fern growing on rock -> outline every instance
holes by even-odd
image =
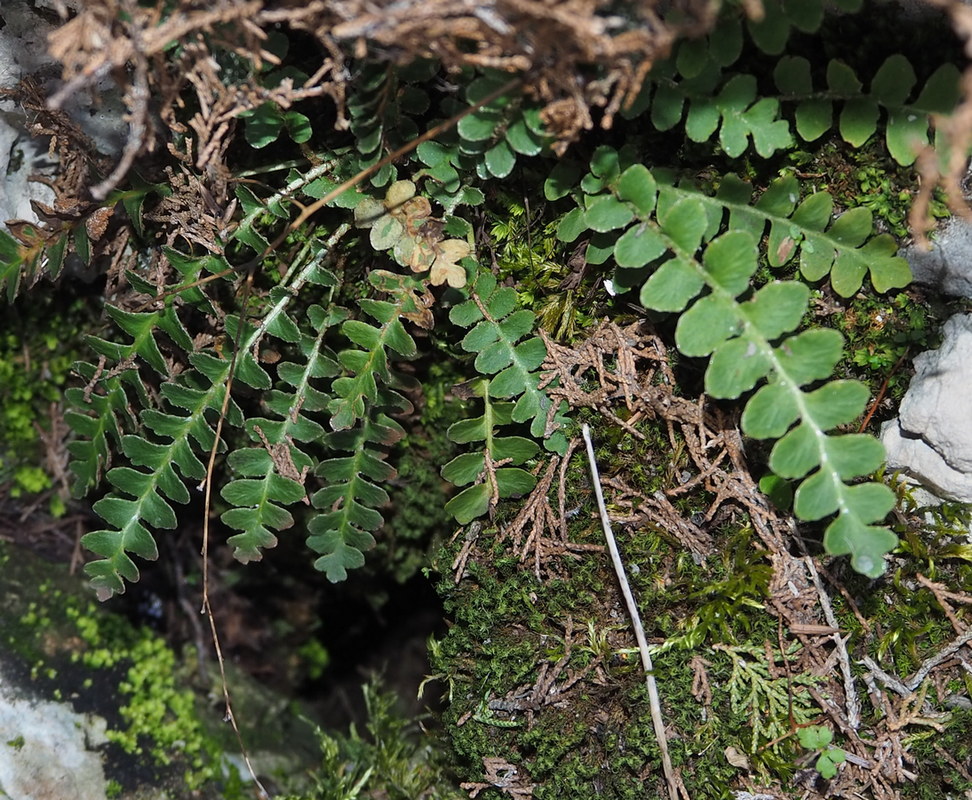
[[[69,391],[75,492],[92,492],[105,478],[111,489],[94,507],[106,524],[83,541],[99,558],[86,567],[101,595],[111,595],[139,576],[133,557],[155,558],[157,531],[171,528],[203,479],[220,425],[220,514],[237,560],[256,561],[288,529],[302,527],[316,567],[336,582],[361,565],[383,522],[395,457],[417,390],[401,364],[445,352],[464,373],[471,417],[452,424],[447,435],[465,451],[439,468],[458,490],[447,508],[461,524],[493,512],[498,501],[532,491],[541,454],[567,452],[570,409],[551,403],[541,368],[547,353],[533,309],[522,306],[516,280],[529,280],[526,269],[504,285],[487,263],[472,206],[489,206],[500,183],[521,174],[541,183],[560,246],[582,243],[584,269],[593,269],[652,312],[675,315],[675,343],[684,356],[706,359],[705,390],[714,399],[743,399],[742,429],[749,436],[774,442],[768,465],[781,478],[797,482],[794,512],[807,522],[830,518],[824,545],[875,576],[896,539],[878,524],[893,504],[891,492],[871,477],[883,459],[875,439],[837,430],[857,417],[868,400],[863,384],[832,377],[843,348],[839,333],[802,327],[813,285],[826,281],[839,297],[904,287],[911,278],[891,236],[877,233],[867,208],[838,209],[832,196],[785,173],[754,182],[727,171],[698,186],[691,175],[650,161],[652,148],[638,128],[708,146],[744,175],[743,155],[757,162],[835,130],[851,148],[878,135],[895,161],[908,165],[928,139],[929,115],[949,112],[958,97],[958,71],[944,65],[920,84],[907,57],[893,54],[862,78],[839,58],[817,65],[784,51],[793,32],[813,33],[824,20],[825,3],[765,1],[758,21],[727,8],[709,35],[683,41],[645,75],[642,90],[605,102],[605,119],[623,116],[637,123],[621,131],[627,143],[554,159],[568,144],[554,140],[567,106],[543,102],[510,84],[508,71],[488,66],[443,74],[434,58],[407,65],[362,61],[345,99],[351,140],[328,140],[309,113],[288,106],[314,96],[287,89],[310,78],[297,68],[255,69],[247,101],[234,114],[244,123],[240,141],[256,151],[296,152],[272,185],[238,180],[216,233],[161,248],[161,263],[175,287],[143,308],[128,299],[106,308],[117,333],[88,340],[98,359],[76,367],[83,385]],[[58,269],[68,247],[85,256],[84,226],[72,225],[44,244],[0,235],[0,279],[11,297],[46,257]],[[247,307],[195,283],[230,277],[241,258],[256,275],[257,296]],[[143,203],[170,189],[140,180],[116,197],[138,236],[144,236]],[[153,297],[161,281],[136,265],[126,273],[131,287]],[[322,212],[320,230],[293,230],[294,212],[309,208]],[[774,69],[756,76],[742,55],[753,50]],[[457,113],[457,125],[436,127]]]

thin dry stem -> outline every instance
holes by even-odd
[[[233,711],[218,630],[209,596],[209,537],[212,487],[215,461],[221,439],[223,425],[229,405],[236,362],[242,333],[245,328],[242,318],[252,285],[254,275],[251,271],[245,284],[241,306],[242,310],[228,372],[228,377],[213,443],[208,460],[204,488],[203,537],[201,552],[203,563],[202,605],[200,613],[205,614],[208,620],[216,654],[225,706],[224,720],[230,723],[236,736],[244,762],[262,798],[271,797],[260,781],[252,765]]]
[[[601,489],[600,476],[590,435],[589,426],[585,423],[582,427],[582,433],[586,446],[595,494],[600,514],[600,518],[615,572],[633,625],[646,678],[653,729],[659,746],[664,774],[671,800],[679,800],[679,781],[672,765],[668,749],[664,722],[662,718],[660,701],[650,653],[639,611],[629,584],[613,532]]]
[[[838,657],[844,682],[845,703],[847,711],[847,722],[855,730],[859,729],[861,721],[861,712],[845,640],[841,634],[839,625],[830,602],[815,567],[812,557],[807,556],[804,560],[819,596],[821,608],[828,623],[834,630],[832,637]]]

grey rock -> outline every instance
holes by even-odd
[[[964,502],[972,502],[972,477],[952,469],[937,452],[918,436],[901,429],[900,420],[895,419],[884,423],[881,430],[881,438],[887,453],[887,466],[890,471],[900,471],[904,478],[928,490],[931,496],[923,495],[919,500],[919,505],[931,505],[946,499]]]
[[[46,172],[41,167],[47,151],[46,143],[30,136],[26,130],[26,120],[23,113],[12,100],[4,99],[0,101],[0,223],[11,219],[38,220],[29,202],[32,198],[50,206],[54,200],[54,192],[42,183],[28,180],[31,174]],[[24,0],[12,0],[1,5],[0,14],[4,24],[0,30],[0,88],[13,88],[26,75],[43,73],[45,69],[50,70],[52,62],[46,51],[46,37],[51,27]]]
[[[107,785],[102,763],[102,755],[96,749],[106,743],[105,732],[107,725],[103,718],[91,714],[81,715],[74,712],[66,704],[44,701],[35,697],[20,696],[4,673],[0,678],[0,727],[5,742],[0,743],[0,796],[28,800],[62,800],[69,797],[78,800],[103,800],[107,794]]]
[[[962,297],[972,297],[972,224],[960,217],[952,217],[941,227],[931,244],[931,250],[914,244],[901,253],[910,263],[915,282],[928,286],[944,294]]]
[[[888,469],[900,470],[939,497],[964,502],[972,502],[972,428],[969,424],[969,401],[972,393],[972,314],[960,314],[948,320],[943,329],[944,341],[939,349],[921,354],[915,360],[916,373],[901,405],[898,419],[885,424],[882,429],[882,440],[886,449]]]
[[[34,222],[38,219],[30,204],[33,199],[50,206],[54,200],[54,192],[41,182],[29,180],[31,175],[49,175],[54,165],[48,155],[48,140],[30,135],[26,116],[13,100],[0,98],[0,224],[7,220],[18,219]],[[0,88],[14,88],[23,77],[31,76],[50,92],[60,85],[61,66],[47,53],[47,35],[56,28],[27,0],[2,0],[0,10]],[[64,109],[89,137],[101,153],[115,158],[120,153],[128,133],[128,124],[124,118],[125,110],[118,89],[109,77],[96,83],[89,92],[78,92],[65,103]]]
[[[59,25],[50,23],[51,12],[41,15],[36,7],[43,7],[43,3],[26,0],[4,0],[0,12],[4,24],[0,29],[0,86],[7,88],[14,86],[24,77],[30,76],[39,82],[46,91],[52,94],[61,86],[62,65],[48,54],[47,38]],[[86,90],[73,93],[62,107],[92,141],[100,153],[115,157],[119,155],[127,137],[129,126],[124,119],[125,109],[119,90],[113,79],[107,77],[96,81]]]

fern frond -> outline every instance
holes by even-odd
[[[313,495],[312,504],[323,512],[310,519],[307,545],[321,555],[314,563],[315,568],[325,573],[329,580],[336,582],[346,579],[348,569],[360,567],[364,562],[363,552],[374,546],[373,532],[383,524],[383,518],[378,509],[388,502],[387,492],[379,485],[392,479],[397,472],[384,461],[386,449],[401,439],[405,431],[381,409],[403,412],[402,397],[396,393],[383,390],[378,393],[367,414],[356,428],[335,431],[327,436],[327,445],[331,450],[350,451],[351,455],[323,460],[315,473],[328,484]]]
[[[178,347],[184,350],[192,350],[192,340],[178,316],[174,308],[170,306],[160,311],[139,313],[127,312],[108,304],[105,309],[107,314],[120,330],[131,337],[129,344],[122,344],[91,336],[86,339],[88,345],[96,352],[117,363],[133,363],[137,357],[145,362],[159,375],[167,377],[171,370],[164,359],[155,339],[157,330],[166,333]]]
[[[207,351],[191,352],[194,345],[171,304],[161,311],[137,314],[110,309],[113,320],[131,339],[126,345],[93,338],[90,345],[119,365],[120,375],[102,375],[91,365],[83,365],[82,374],[90,375],[93,391],[71,394],[87,414],[76,411],[68,417],[78,432],[92,436],[90,443],[78,442],[71,450],[78,462],[74,472],[88,485],[97,478],[109,436],[120,437],[121,450],[132,466],[111,468],[106,476],[114,491],[93,506],[109,526],[84,536],[82,543],[101,558],[85,566],[94,586],[102,596],[124,592],[124,582],[138,580],[138,570],[129,554],[152,560],[158,554],[150,528],[174,528],[176,516],[170,503],[187,503],[190,497],[183,481],[205,478],[202,460],[215,441],[215,422],[222,408],[232,360]],[[279,530],[291,519],[280,504],[290,504],[306,496],[266,448],[246,448],[230,454],[230,464],[242,477],[226,486],[222,497],[238,507],[228,511],[230,525],[243,531],[233,541],[241,560],[258,559],[260,549],[276,541],[270,529]],[[229,341],[240,341],[235,378],[256,389],[271,389],[271,378],[253,353],[266,335],[287,342],[301,339],[302,333],[287,311],[300,288],[307,284],[334,286],[334,278],[322,265],[330,249],[349,228],[342,225],[326,245],[309,244],[303,264],[287,288],[275,287],[263,316],[255,325],[229,314],[225,319]],[[291,408],[298,402],[294,394],[287,407],[287,421],[250,420],[251,437],[258,439],[254,426],[262,422],[269,438],[286,446],[287,438],[307,441],[320,436],[322,428]],[[157,335],[163,334],[180,349],[189,353],[191,367],[174,379],[158,345]],[[123,436],[115,415],[126,397],[119,381],[123,380],[137,392],[142,410],[136,420],[127,419],[125,429],[137,432]],[[167,379],[159,388],[160,401],[154,408],[136,369],[143,362]],[[243,413],[235,403],[228,402],[226,421],[231,428],[243,426]],[[308,467],[307,456],[296,449],[287,461]],[[316,359],[309,375],[327,371],[323,360]],[[319,323],[334,316],[322,313],[315,316]],[[200,269],[183,258],[183,268]]]
[[[654,213],[656,201],[659,216],[683,200],[691,199],[696,205],[701,240],[709,241],[726,224],[730,230],[746,230],[760,243],[766,233],[765,256],[771,268],[783,267],[799,254],[800,272],[807,281],[819,281],[829,275],[835,292],[846,297],[858,292],[867,274],[877,292],[907,286],[912,277],[906,260],[897,255],[897,242],[888,234],[874,235],[871,211],[860,206],[835,218],[833,198],[826,192],[817,192],[802,200],[799,182],[792,176],[778,178],[753,202],[753,187],[731,174],[724,177],[715,195],[708,195],[692,184],[678,183],[674,175],[665,170],[650,171],[644,165],[636,164],[614,171],[613,185],[598,188],[604,179],[591,183],[592,171],[579,184],[595,191],[581,195],[581,205],[564,215],[556,232],[559,239],[571,243],[587,230],[596,231],[590,245],[608,253],[622,269],[639,269],[667,253],[666,245],[643,220]],[[560,186],[550,188],[550,193],[568,192]]]
[[[481,189],[471,184],[469,179],[474,175],[483,180],[507,178],[512,172],[520,156],[537,156],[547,145],[550,140],[541,121],[540,108],[524,104],[523,99],[504,96],[496,99],[460,121],[456,128],[435,141],[426,142],[417,147],[416,156],[425,167],[412,176],[415,181],[424,180],[424,190],[428,197],[438,203],[451,215],[459,205],[479,205],[485,200]],[[475,104],[508,82],[509,76],[504,73],[490,71],[470,82],[466,90],[466,100],[469,105]],[[459,110],[458,106],[443,103],[443,109],[447,115]]]
[[[454,307],[450,312],[450,319],[454,324],[471,329],[460,343],[465,351],[476,354],[474,365],[479,374],[493,376],[488,382],[488,396],[497,399],[516,398],[511,415],[512,422],[529,423],[530,433],[553,452],[565,452],[566,440],[562,432],[557,432],[560,422],[553,422],[553,430],[547,430],[552,401],[538,386],[540,377],[538,370],[546,356],[546,348],[539,336],[527,336],[535,330],[536,315],[524,309],[515,310],[518,303],[515,290],[509,287],[498,288],[492,273],[482,272],[477,279],[470,299]]]
[[[961,94],[959,69],[951,64],[942,65],[929,78],[913,100],[909,100],[918,80],[907,57],[898,53],[887,58],[871,77],[868,91],[852,68],[836,58],[828,63],[825,88],[813,86],[810,62],[801,56],[783,56],[774,68],[774,80],[780,93],[776,98],[758,93],[756,76],[749,74],[726,74],[722,71],[737,59],[742,45],[738,20],[729,16],[705,39],[682,42],[674,58],[656,66],[628,116],[650,111],[652,124],[659,130],[669,130],[684,119],[685,133],[693,142],[707,142],[717,131],[720,148],[731,157],[742,156],[751,142],[759,156],[768,157],[792,144],[791,122],[781,116],[781,104],[794,105],[795,131],[804,141],[814,141],[833,127],[835,104],[841,104],[837,127],[844,140],[857,148],[875,133],[883,110],[885,142],[892,157],[902,165],[912,165],[920,148],[927,144],[931,114],[949,114],[955,107]],[[817,0],[807,3],[766,2],[764,19],[747,23],[756,46],[770,55],[781,55],[792,26],[804,31],[817,30],[823,17],[822,3]]]
[[[404,358],[412,358],[417,352],[415,342],[405,329],[400,319],[412,310],[413,296],[404,292],[393,297],[392,301],[365,299],[360,300],[361,308],[377,322],[377,326],[358,320],[348,320],[341,326],[342,333],[360,349],[347,349],[338,353],[338,361],[348,374],[335,380],[332,387],[335,397],[327,404],[331,415],[330,426],[336,431],[345,430],[366,417],[369,408],[378,403],[379,385],[394,386],[396,381],[388,362],[388,349],[392,350]]]
[[[269,305],[257,326],[246,324],[236,362],[236,378],[254,388],[266,391],[266,407],[280,419],[250,418],[245,426],[250,438],[262,446],[242,448],[230,453],[226,463],[239,476],[221,489],[221,495],[232,507],[221,515],[223,523],[241,532],[230,537],[228,542],[234,549],[234,557],[244,563],[262,559],[262,549],[275,546],[277,542],[275,533],[293,527],[294,519],[286,507],[308,499],[303,479],[317,461],[295,443],[319,442],[325,433],[323,427],[306,414],[323,410],[327,398],[313,383],[331,378],[340,372],[336,357],[323,343],[327,333],[346,319],[348,312],[335,305],[328,310],[312,305],[305,316],[314,333],[308,335],[287,311],[301,288],[308,284],[334,289],[338,281],[323,266],[324,259],[349,228],[343,225],[330,238],[326,246],[312,246],[312,256],[287,285],[274,287],[269,294]],[[272,379],[253,354],[258,344],[266,336],[297,346],[303,358],[302,363],[284,362],[276,366],[281,388],[272,389]],[[235,340],[238,335],[239,319],[230,315],[226,320],[227,333]],[[294,391],[283,389],[288,384]]]
[[[767,382],[749,401],[743,416],[743,431],[754,438],[776,438],[769,465],[779,476],[801,482],[796,494],[795,513],[804,520],[818,520],[836,513],[824,537],[829,553],[851,555],[854,568],[873,577],[883,572],[883,555],[897,543],[895,535],[872,524],[882,519],[895,503],[892,492],[881,483],[850,484],[857,478],[873,473],[883,462],[883,447],[871,436],[834,436],[827,432],[854,419],[863,409],[868,391],[854,381],[825,383],[812,391],[803,388],[828,379],[842,354],[842,337],[834,330],[811,330],[795,334],[809,303],[809,289],[800,281],[773,282],[752,293],[751,283],[759,262],[759,239],[770,221],[770,262],[782,262],[783,230],[794,245],[801,236],[813,247],[829,236],[834,245],[828,257],[838,270],[837,245],[842,245],[844,258],[867,238],[869,223],[862,232],[859,218],[846,214],[822,234],[831,209],[813,196],[797,208],[798,187],[792,179],[779,180],[752,206],[744,205],[750,194],[734,195],[744,185],[737,181],[715,198],[660,183],[644,165],[625,166],[621,155],[602,149],[594,155],[589,175],[581,181],[581,204],[562,219],[557,236],[569,241],[589,229],[607,238],[621,267],[655,267],[640,289],[641,304],[656,311],[679,313],[675,343],[686,356],[710,358],[705,376],[706,392],[713,397],[734,399]],[[728,195],[736,198],[726,223],[723,199]]]
[[[778,55],[783,51],[793,29],[806,33],[812,33],[818,30],[822,22],[827,3],[822,0],[765,0],[762,4],[762,18],[747,20],[747,28],[758,48],[769,55]],[[862,0],[841,0],[834,4],[844,11],[858,10]]]
[[[757,268],[757,246],[750,233],[740,230],[726,232],[706,245],[701,261],[694,257],[702,232],[696,222],[697,204],[688,198],[674,205],[660,221],[660,229],[674,257],[662,265],[643,286],[640,299],[647,307],[665,311],[682,311],[706,287],[710,290],[681,315],[676,330],[676,345],[684,355],[710,358],[705,377],[706,392],[715,398],[737,398],[771,375],[770,383],[749,400],[743,419],[743,432],[756,438],[779,438],[771,453],[770,466],[778,476],[801,481],[793,507],[799,518],[811,521],[838,514],[825,533],[825,546],[833,555],[851,554],[853,568],[874,578],[883,572],[883,555],[897,544],[897,538],[885,529],[872,526],[894,507],[894,494],[881,483],[848,484],[852,480],[872,473],[883,463],[884,449],[875,438],[864,435],[830,436],[826,431],[852,420],[862,412],[868,396],[866,388],[854,381],[829,383],[811,393],[802,387],[829,378],[842,353],[842,336],[836,331],[821,328],[787,336],[798,326],[808,305],[809,291],[801,282],[776,282],[763,287],[750,299],[740,303],[736,298],[748,290],[750,278]]]
[[[413,118],[426,113],[430,105],[430,99],[425,85],[437,69],[434,61],[417,61],[405,67],[396,67],[386,63],[374,62],[363,65],[360,78],[353,83],[357,91],[349,98],[350,130],[355,139],[355,146],[359,156],[356,160],[356,171],[371,167],[388,153],[419,134],[418,126]],[[397,168],[392,164],[386,164],[371,179],[372,185],[378,187],[389,185],[397,178]]]
[[[872,215],[867,208],[859,207],[846,212],[835,218],[833,198],[826,192],[817,192],[802,200],[798,181],[792,175],[777,179],[752,203],[752,186],[731,174],[724,177],[715,196],[708,196],[691,187],[662,186],[660,206],[684,196],[694,195],[701,201],[706,213],[721,223],[727,210],[729,229],[748,230],[758,242],[768,232],[765,248],[766,259],[772,268],[783,267],[799,254],[800,272],[807,281],[815,282],[829,276],[834,292],[849,298],[859,290],[866,275],[878,293],[906,286],[911,282],[911,272],[906,260],[897,255],[898,245],[890,234],[874,234]]]
[[[65,421],[77,437],[67,445],[71,458],[69,467],[74,476],[72,491],[75,496],[81,497],[100,483],[102,470],[109,467],[113,450],[120,447],[123,431],[133,429],[138,422],[132,413],[129,399],[122,381],[131,380],[132,370],[128,370],[120,375],[105,379],[99,379],[100,393],[89,393],[84,389],[73,387],[66,390],[65,399],[70,408],[65,412]],[[94,365],[83,363],[76,363],[73,370],[89,384],[96,380],[100,370]],[[74,409],[87,407],[94,414],[88,415]]]
[[[288,529],[294,525],[293,516],[285,507],[307,498],[303,480],[316,461],[295,443],[319,442],[324,436],[324,428],[308,416],[308,412],[321,412],[326,408],[327,396],[315,387],[313,383],[336,376],[340,370],[334,357],[324,345],[324,336],[343,319],[346,313],[328,312],[319,306],[311,306],[306,316],[317,333],[316,337],[298,334],[302,363],[284,362],[277,365],[277,373],[282,385],[289,385],[292,390],[273,389],[267,393],[265,404],[280,420],[250,419],[246,427],[252,439],[261,443],[262,447],[240,449],[230,454],[227,460],[230,468],[241,477],[222,488],[221,496],[234,507],[220,515],[223,523],[242,532],[229,537],[228,543],[234,547],[234,557],[244,563],[262,558],[262,549],[275,546],[277,540],[273,532]]]
[[[81,543],[102,559],[86,564],[85,570],[99,595],[105,597],[124,592],[124,581],[137,581],[140,573],[128,553],[150,560],[157,558],[158,553],[154,539],[146,524],[156,528],[174,528],[177,520],[169,501],[185,504],[190,498],[181,478],[200,480],[206,474],[202,463],[194,453],[193,441],[203,448],[212,446],[215,436],[213,425],[206,418],[207,410],[219,412],[225,385],[212,383],[206,390],[175,384],[167,384],[166,398],[175,406],[189,412],[186,417],[146,408],[139,417],[143,425],[156,441],[134,435],[122,437],[122,451],[131,463],[141,468],[118,467],[109,471],[106,477],[116,491],[94,504],[94,509],[111,527],[86,534]],[[178,467],[182,478],[176,474],[174,467]]]
[[[489,381],[479,381],[472,391],[484,400],[484,412],[481,416],[454,423],[447,432],[448,438],[459,444],[483,442],[483,450],[459,455],[442,468],[441,476],[458,487],[474,484],[459,493],[446,504],[446,510],[453,515],[460,524],[466,524],[487,513],[491,514],[498,500],[526,495],[535,487],[537,481],[532,474],[518,467],[534,457],[540,449],[534,441],[518,436],[496,436],[496,429],[513,422],[514,404],[507,402],[495,402],[490,398]]]
[[[877,131],[881,110],[885,115],[884,136],[889,153],[900,165],[909,165],[914,162],[921,147],[927,145],[930,119],[933,114],[949,114],[960,98],[960,72],[954,64],[942,64],[928,79],[915,99],[908,102],[917,81],[914,70],[905,55],[897,54],[887,58],[872,77],[869,92],[862,92],[862,82],[851,68],[839,60],[831,60],[826,69],[827,90],[814,90],[809,61],[799,56],[782,58],[774,70],[774,79],[784,101],[796,102],[795,121],[797,133],[806,141],[814,141],[833,126],[834,102],[842,102],[838,128],[843,139],[855,147],[860,146]]]
[[[478,276],[469,299],[451,309],[450,320],[456,325],[470,329],[461,342],[462,349],[477,354],[473,365],[479,374],[493,377],[473,383],[471,391],[483,399],[484,414],[452,424],[447,433],[451,440],[460,444],[483,443],[478,451],[459,455],[441,469],[442,476],[457,486],[472,484],[449,501],[446,508],[462,524],[492,511],[498,500],[527,494],[535,485],[535,476],[520,467],[535,456],[539,448],[534,441],[516,435],[498,436],[496,430],[514,423],[528,424],[531,435],[551,452],[564,453],[568,444],[563,429],[567,423],[565,403],[554,409],[552,400],[540,386],[539,368],[548,354],[543,339],[532,335],[536,324],[536,315],[519,308],[516,291],[509,287],[497,287],[495,276],[485,271]]]

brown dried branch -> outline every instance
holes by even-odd
[[[934,224],[929,209],[935,190],[942,187],[950,211],[972,222],[972,209],[963,189],[963,183],[967,177],[968,155],[972,141],[972,67],[966,67],[961,84],[963,98],[949,116],[933,116],[933,126],[941,135],[934,137],[945,142],[943,151],[928,145],[919,153],[916,165],[920,178],[920,187],[909,214],[909,226],[918,243],[928,247],[927,233],[933,229]],[[960,0],[925,0],[930,4],[943,9],[950,15],[955,32],[965,43],[966,55],[972,57],[972,8]]]
[[[964,634],[965,630],[948,600],[967,605],[972,605],[972,596],[948,591],[944,585],[930,580],[919,572],[916,577],[921,584],[930,590],[958,635]]]
[[[812,557],[803,559],[819,596],[821,608],[828,623],[834,630],[832,635],[844,682],[844,692],[848,723],[855,731],[859,728],[861,721],[861,712],[845,640],[842,636],[828,596],[816,571]]]

